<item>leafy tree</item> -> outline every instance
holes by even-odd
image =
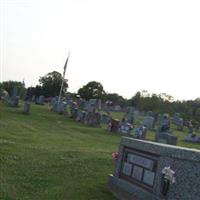
[[[142,93],[138,92],[131,98],[131,106],[133,106],[137,108],[139,108],[139,104],[141,99],[141,94]]]
[[[196,111],[195,119],[200,122],[200,106]]]
[[[44,95],[44,92],[42,86],[38,85],[34,86],[36,87],[31,87],[27,88],[26,97],[27,98],[32,98],[33,96],[38,97],[41,95]]]
[[[62,80],[62,76],[59,72],[55,71],[51,72],[42,77],[40,77],[39,82],[41,85],[43,92],[43,93],[46,97],[50,97],[57,96],[59,95],[60,87],[61,89]],[[63,85],[63,89],[62,94],[65,94],[67,91],[68,86],[67,81],[65,78]]]
[[[105,100],[107,100],[112,101],[114,105],[118,105],[122,106],[122,107],[127,105],[127,100],[125,99],[121,96],[116,93],[107,93],[105,96]]]
[[[3,90],[2,83],[0,83],[0,99],[3,94]]]
[[[99,99],[103,100],[105,97],[105,92],[101,83],[94,81],[92,81],[88,83],[78,90],[78,94],[79,94],[81,98],[88,100],[93,98],[94,99]]]

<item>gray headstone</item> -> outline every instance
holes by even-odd
[[[163,114],[162,119],[161,117],[160,127],[160,131],[163,132],[169,132],[170,130],[170,118],[168,114]]]
[[[107,114],[102,114],[101,117],[101,123],[106,124],[108,124],[110,122],[111,118],[112,117]]]
[[[178,139],[178,137],[174,135],[170,132],[160,132],[158,131],[155,135],[155,141],[157,142],[173,145],[177,145]]]
[[[55,107],[55,111],[59,114],[66,114],[66,104],[64,102],[60,101],[59,104],[57,101],[56,103],[54,107]]]
[[[119,133],[120,131],[121,135],[126,136],[130,136],[130,133],[132,129],[133,128],[131,124],[126,122],[122,122],[121,124],[120,122],[119,129]]]
[[[30,114],[30,110],[31,104],[29,102],[25,102],[24,104],[23,113],[26,114]]]
[[[142,125],[144,126],[139,127],[134,129],[133,134],[132,134],[134,138],[139,139],[146,139],[147,130],[146,126]]]
[[[16,86],[13,88],[12,95],[10,96],[15,97],[16,97],[18,93],[18,90]]]
[[[199,182],[200,178],[200,151],[198,150],[179,147],[162,144],[146,141],[133,139],[125,137],[122,137],[119,149],[119,157],[116,163],[116,167],[113,175],[110,175],[108,181],[108,186],[115,196],[120,200],[170,200],[195,200],[199,199],[200,190],[200,186]]]
[[[195,134],[188,134],[188,135],[185,139],[186,142],[196,143],[200,143],[200,137]]]
[[[154,122],[154,118],[151,116],[148,116],[144,117],[144,119],[143,124],[149,129],[153,129],[154,127],[153,128]]]

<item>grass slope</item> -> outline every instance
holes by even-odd
[[[10,200],[19,199],[31,199],[38,200],[42,199],[75,200],[110,200],[115,199],[107,188],[106,184],[108,174],[113,172],[114,166],[111,156],[111,152],[116,151],[119,143],[119,136],[109,134],[103,129],[90,128],[75,122],[65,116],[58,115],[49,111],[48,106],[43,106],[31,105],[31,115],[27,116],[21,114],[22,108],[10,108],[0,103],[0,199]]]
[[[106,185],[107,181],[107,175],[113,172],[114,166],[111,156],[112,152],[118,149],[120,139],[120,135],[108,134],[105,130],[105,126],[101,129],[92,128],[75,122],[66,116],[56,114],[50,111],[48,106],[31,105],[31,115],[26,116],[21,113],[23,107],[15,108],[7,107],[0,102],[0,199],[5,200],[19,200],[23,199],[28,200],[104,200],[113,200],[115,199],[109,191]],[[186,128],[183,132],[173,131],[178,137],[178,145],[183,146],[200,149],[200,144],[193,144],[184,142],[184,138],[187,134]],[[154,140],[154,132],[148,131],[148,140]],[[122,113],[114,113],[115,117],[121,119]]]

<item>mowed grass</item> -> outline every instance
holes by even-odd
[[[23,199],[30,200],[51,200],[113,200],[115,199],[108,189],[107,184],[108,174],[112,173],[114,169],[114,164],[111,158],[111,152],[118,150],[120,139],[119,134],[109,134],[105,129],[105,125],[100,129],[88,127],[76,122],[64,115],[59,115],[49,110],[48,106],[31,105],[31,115],[22,115],[22,105],[18,108],[12,108],[6,106],[0,102],[0,199],[5,200],[19,200]],[[185,127],[184,132],[175,131],[175,127],[173,125],[174,132],[178,137],[178,145],[187,147],[200,149],[200,144],[193,144],[184,142],[184,139],[187,134],[187,130]],[[155,134],[152,130],[147,132],[147,140],[154,140]],[[124,113],[114,113],[115,118],[121,119]]]
[[[50,111],[48,106],[31,105],[31,114],[27,116],[22,114],[22,106],[15,108],[7,107],[0,102],[0,199],[10,200],[19,199],[27,199],[41,200],[45,199],[72,200],[113,200],[115,199],[108,189],[107,184],[108,174],[112,173],[114,169],[114,164],[111,158],[111,153],[117,150],[120,139],[119,135],[109,134],[103,129],[92,128],[75,122],[64,115],[58,115]]]

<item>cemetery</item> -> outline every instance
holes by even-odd
[[[200,92],[198,82],[200,75],[200,61],[199,57],[200,51],[200,1],[126,1],[60,0],[56,1],[40,0],[0,0],[0,8],[0,125],[0,200],[200,200]]]
[[[26,88],[24,83],[11,81],[0,83],[0,195],[0,199],[38,199],[103,200],[194,200],[199,199],[200,187],[199,183],[200,173],[200,100],[195,100],[192,105],[190,101],[181,103],[184,108],[181,113],[177,112],[181,102],[171,102],[155,95],[144,97],[138,100],[138,93],[128,100],[117,94],[107,94],[99,82],[92,81],[79,89],[77,93],[66,93],[68,85],[64,78],[69,55],[65,64],[63,75],[55,71],[49,73],[40,79],[41,86]],[[155,104],[155,96],[160,103]],[[154,111],[150,110],[154,104]]]
[[[194,128],[190,121],[186,127],[182,122],[182,128],[178,130],[180,116],[176,115],[172,119],[168,114],[164,113],[155,120],[153,112],[141,113],[133,107],[128,107],[127,110],[107,112],[101,110],[101,104],[95,100],[81,102],[81,100],[73,101],[69,99],[64,99],[58,104],[58,99],[54,98],[48,103],[44,102],[44,97],[39,97],[36,104],[30,101],[19,101],[17,107],[9,106],[5,100],[0,101],[0,111],[1,115],[0,124],[0,136],[1,174],[0,179],[1,183],[0,194],[1,199],[22,199],[26,196],[30,199],[88,199],[116,199],[125,200],[134,199],[138,200],[175,199],[197,199],[199,190],[200,145],[200,132]],[[114,151],[120,156],[114,161],[111,156]]]

